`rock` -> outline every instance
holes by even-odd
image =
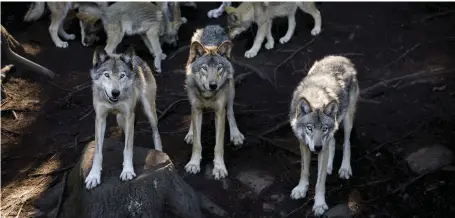
[[[264,212],[271,212],[275,210],[275,206],[273,204],[269,203],[263,203],[263,208]]]
[[[170,213],[182,217],[204,217],[200,209],[204,209],[218,216],[227,216],[226,212],[202,195],[196,192],[177,174],[171,161],[165,153],[155,150],[134,146],[134,156],[133,163],[137,177],[127,182],[123,182],[118,178],[122,170],[123,152],[124,144],[111,139],[105,139],[103,149],[103,168],[100,186],[90,190],[85,189],[84,180],[91,167],[95,142],[90,142],[85,148],[79,161],[67,176],[66,182],[61,182],[41,195],[35,202],[35,207],[42,211],[46,212],[49,217],[54,217],[56,210],[57,202],[63,187],[65,191],[63,202],[58,217],[72,218],[85,217],[89,218],[95,217],[173,217]]]
[[[321,216],[324,218],[348,218],[352,217],[352,214],[350,213],[349,206],[347,203],[342,203],[344,204],[339,204],[333,207],[332,207],[328,210]]]
[[[428,173],[439,169],[453,162],[453,154],[451,150],[446,147],[442,145],[437,144],[437,145],[422,148],[412,153],[405,158],[410,168],[414,173],[421,174]]]
[[[236,178],[244,185],[248,187],[254,192],[255,196],[257,196],[266,188],[273,184],[273,177],[262,171],[256,171],[252,170],[254,171],[243,171],[238,174]]]
[[[270,196],[270,199],[274,201],[276,203],[280,203],[285,199],[286,195],[282,194],[274,194]]]

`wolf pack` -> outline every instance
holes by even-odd
[[[155,150],[163,150],[158,127],[157,109],[155,104],[157,87],[154,74],[162,72],[161,63],[167,57],[160,48],[163,42],[175,46],[178,41],[178,29],[189,20],[181,16],[180,7],[196,7],[195,2],[118,2],[111,4],[104,2],[37,2],[32,4],[25,16],[24,21],[34,21],[41,17],[47,7],[51,13],[50,36],[56,47],[66,48],[70,45],[65,40],[74,40],[76,35],[65,32],[62,22],[70,11],[75,10],[80,24],[82,45],[90,46],[100,39],[97,35],[98,31],[104,30],[107,36],[106,47],[96,47],[93,56],[93,67],[89,70],[92,81],[93,106],[96,113],[95,124],[95,137],[96,145],[91,169],[85,180],[86,189],[92,189],[101,185],[102,153],[107,116],[112,113],[116,115],[117,122],[125,136],[125,146],[123,156],[123,169],[120,176],[121,181],[129,181],[136,177],[133,162],[134,126],[136,103],[140,101],[144,112],[151,125]],[[282,44],[289,42],[293,36],[296,25],[295,15],[298,8],[312,16],[315,24],[310,34],[314,36],[321,32],[321,15],[314,2],[243,2],[237,7],[231,6],[231,2],[222,2],[219,8],[208,11],[207,17],[216,18],[227,12],[227,28],[217,25],[209,25],[195,31],[191,39],[186,67],[186,77],[184,82],[191,107],[191,124],[184,141],[192,146],[192,153],[189,161],[184,168],[187,173],[198,174],[201,170],[200,164],[202,157],[201,129],[204,109],[212,109],[215,113],[215,124],[216,130],[212,176],[218,180],[229,176],[224,160],[225,117],[227,117],[231,142],[235,145],[242,145],[245,138],[237,125],[234,111],[235,87],[234,78],[235,70],[232,63],[231,51],[236,37],[256,23],[258,27],[253,46],[243,54],[247,58],[254,58],[260,50],[266,38],[265,49],[274,49],[274,41],[271,29],[274,18],[281,17],[288,17],[288,28],[286,34],[278,40]],[[315,191],[313,211],[316,216],[322,215],[328,208],[325,198],[325,183],[327,174],[332,174],[336,142],[334,135],[342,123],[344,134],[342,163],[338,171],[339,178],[346,179],[352,178],[350,136],[355,114],[359,90],[355,66],[347,57],[329,55],[314,63],[294,91],[290,105],[289,119],[292,130],[299,143],[301,154],[301,173],[298,185],[293,188],[290,195],[291,199],[301,199],[306,197],[309,185],[311,153],[318,155],[318,170]],[[114,51],[125,35],[140,35],[145,45],[154,58],[153,68],[149,66],[146,61],[137,55],[131,46],[121,55]]]

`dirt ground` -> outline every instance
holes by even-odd
[[[215,135],[213,113],[205,115],[202,130],[203,155],[202,172],[196,175],[187,175],[182,169],[190,157],[191,147],[183,142],[189,124],[190,107],[186,101],[171,108],[159,124],[164,150],[171,158],[187,182],[225,208],[232,217],[294,217],[311,216],[317,163],[312,162],[312,173],[308,198],[293,201],[288,195],[299,180],[299,159],[298,144],[288,125],[264,136],[266,140],[260,140],[256,136],[286,120],[293,90],[315,61],[328,54],[344,54],[356,64],[361,91],[380,82],[420,72],[429,72],[418,76],[400,79],[374,87],[369,93],[362,92],[352,137],[352,156],[353,178],[348,181],[340,180],[336,173],[328,176],[326,199],[329,207],[355,200],[360,208],[359,217],[448,217],[455,214],[455,175],[453,171],[440,171],[416,178],[403,159],[403,155],[425,145],[444,144],[454,151],[455,123],[455,4],[444,3],[320,3],[323,31],[310,45],[301,48],[313,38],[310,33],[313,23],[309,15],[299,12],[297,16],[297,28],[290,42],[282,46],[277,40],[286,33],[287,19],[275,20],[273,30],[275,48],[269,51],[263,48],[254,59],[244,59],[243,54],[252,45],[256,27],[235,39],[233,53],[236,60],[253,66],[261,75],[256,72],[247,76],[237,85],[235,111],[239,129],[246,135],[246,143],[240,149],[226,144],[225,160],[230,177],[220,182],[205,175],[213,157],[213,147]],[[35,196],[60,180],[65,170],[77,161],[86,142],[93,139],[94,127],[89,71],[94,47],[82,47],[77,21],[69,22],[69,32],[77,34],[77,41],[72,41],[66,49],[56,48],[49,37],[48,28],[49,23],[48,14],[35,23],[23,23],[22,19],[27,7],[27,3],[2,3],[1,22],[23,45],[26,51],[24,55],[58,74],[52,82],[33,73],[17,68],[11,72],[4,88],[6,95],[2,96],[1,159],[2,217],[27,217],[32,210],[31,203]],[[188,52],[184,51],[162,62],[163,73],[156,76],[158,88],[157,105],[161,112],[177,100],[186,98],[183,71]],[[218,19],[208,19],[206,13],[220,3],[198,3],[198,10],[183,7],[182,12],[190,21],[181,27],[179,34],[179,46],[187,46],[194,30],[214,23],[225,25],[225,16]],[[236,176],[243,171],[259,171],[273,177],[273,184],[255,197],[239,198],[249,190],[237,181]],[[135,146],[153,147],[151,129],[144,116],[140,112],[135,135]],[[152,65],[153,59],[138,36],[124,38],[117,51],[122,51],[130,44],[134,44],[138,53]],[[112,116],[108,122],[106,137],[115,137],[123,141]],[[334,172],[338,170],[341,163],[341,150],[337,149]],[[253,71],[250,69],[235,65],[237,75]],[[299,48],[295,56],[274,72],[276,67]],[[164,46],[164,52],[170,57],[177,49]],[[341,148],[343,134],[337,134],[337,145]],[[273,203],[272,196],[285,196],[281,201]],[[264,206],[270,202],[274,208],[267,211]],[[430,74],[445,68],[444,74]],[[226,143],[230,137],[226,131]],[[2,66],[8,64],[2,59]]]

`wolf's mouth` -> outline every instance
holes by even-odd
[[[118,98],[110,97],[107,93],[105,89],[105,94],[108,99],[111,103],[114,103],[118,102]]]

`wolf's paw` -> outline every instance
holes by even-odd
[[[256,56],[258,52],[251,49],[247,51],[244,56],[247,58],[252,58]]]
[[[331,175],[333,170],[333,166],[330,164],[328,164],[327,169],[327,174],[330,175]]]
[[[73,34],[67,34],[69,35],[65,35],[64,38],[67,40],[73,40],[77,37]]]
[[[186,172],[190,173],[195,174],[199,172],[200,172],[200,164],[198,161],[197,163],[194,161],[190,161],[185,167]]]
[[[311,34],[314,36],[318,35],[321,31],[321,28],[320,27],[316,27],[312,29]]]
[[[167,55],[163,53],[161,53],[161,60],[165,60],[167,57]]]
[[[92,189],[99,185],[101,182],[101,171],[97,171],[97,172],[91,170],[89,174],[85,179],[86,187],[88,190]]]
[[[342,165],[339,170],[338,173],[339,173],[339,177],[343,179],[349,179],[352,175],[352,170],[350,165],[346,164],[342,164]]]
[[[189,133],[185,136],[184,141],[188,144],[192,144],[193,142],[193,132],[191,131],[192,132],[187,132]]]
[[[320,216],[328,209],[328,205],[324,202],[316,202],[315,200],[315,203],[313,207],[313,211],[315,216]]]
[[[308,185],[300,185],[296,186],[292,191],[291,194],[291,198],[296,200],[298,199],[305,198],[306,196],[307,191],[308,189]]]
[[[181,22],[184,24],[188,22],[186,21],[188,21],[186,17],[181,17]]]
[[[133,178],[137,176],[136,175],[133,168],[129,169],[129,168],[127,169],[124,167],[121,173],[120,178],[123,181],[129,181],[133,179]]]
[[[214,167],[212,171],[212,174],[216,180],[222,179],[226,177],[228,174],[227,170],[224,164],[216,164],[215,162]]]
[[[238,131],[233,131],[231,134],[230,139],[232,143],[233,141],[233,144],[237,146],[238,145],[244,144],[243,143],[244,139],[245,139],[244,135],[237,130]]]
[[[207,13],[207,16],[210,18],[217,18],[221,16],[223,14],[224,10],[213,9],[211,10]]]
[[[68,42],[60,41],[61,42],[57,42],[55,43],[56,47],[63,48],[67,48],[68,46]]]
[[[274,48],[274,42],[273,41],[269,41],[265,44],[265,48],[269,50]]]
[[[287,43],[290,39],[290,37],[283,36],[285,37],[280,38],[279,42],[282,44],[283,44]]]

